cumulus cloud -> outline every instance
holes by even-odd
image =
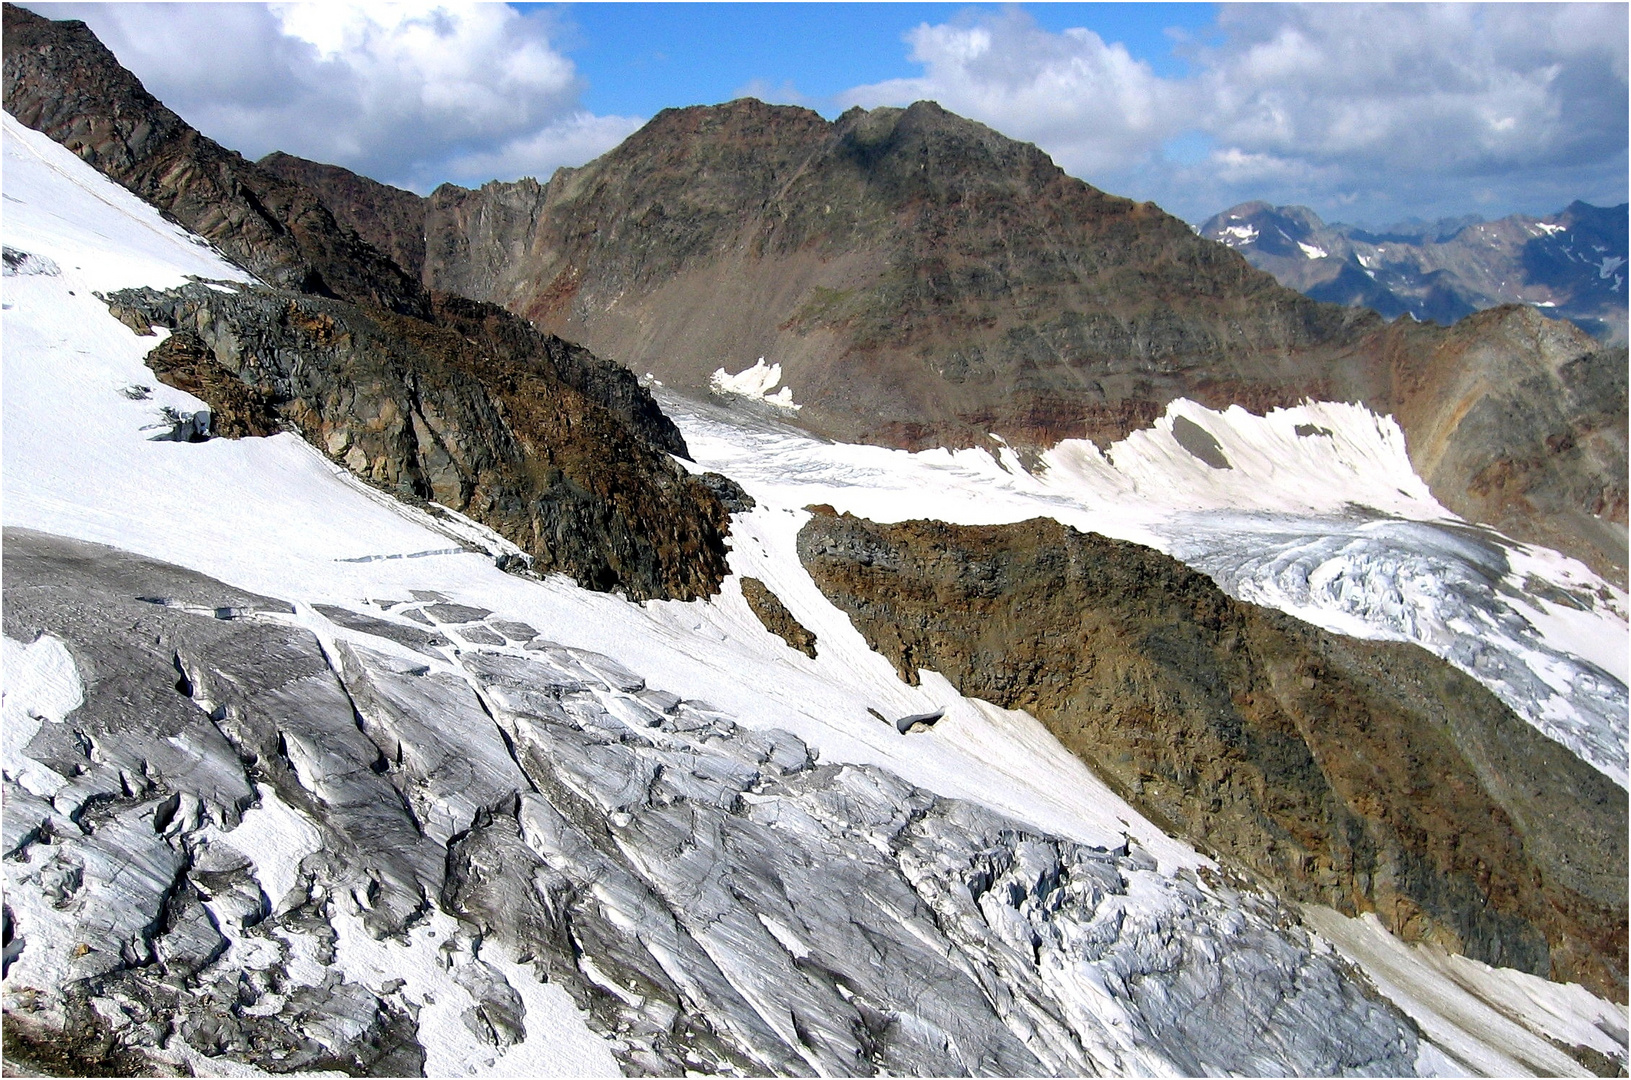
[[[840,96],[844,104],[903,105],[919,99],[934,99],[951,111],[975,118],[1007,134],[1043,145],[1070,169],[1086,172],[1123,168],[1146,160],[1166,139],[1182,131],[1194,88],[1155,76],[1147,63],[1134,59],[1122,44],[1109,44],[1089,29],[1069,29],[1058,35],[1040,29],[1026,13],[1013,9],[996,16],[966,16],[942,26],[921,25],[907,34],[911,60],[924,68],[923,75],[857,87]]]
[[[1183,46],[1191,74],[1167,79],[1088,29],[1046,32],[1021,11],[971,15],[940,25],[921,24],[905,36],[921,75],[854,88],[843,100],[869,106],[927,98],[1045,148],[1069,171],[1112,190],[1158,201],[1194,221],[1245,197],[1309,203],[1326,212],[1349,211],[1379,222],[1408,213],[1464,213],[1471,203],[1527,210],[1554,209],[1570,199],[1624,200],[1627,133],[1627,9],[1624,4],[1248,5],[1222,7],[1215,32]],[[1173,149],[1205,145],[1199,156]]]
[[[423,189],[445,178],[475,182],[530,173],[546,177],[559,164],[580,164],[611,147],[640,123],[636,118],[592,116],[579,106],[583,87],[571,61],[552,44],[548,18],[522,15],[508,5],[483,3],[111,4],[32,4],[42,15],[82,18],[151,91],[209,136],[254,158],[275,149],[349,167],[384,181]]]
[[[619,143],[644,123],[640,118],[596,115],[579,111],[528,134],[508,140],[495,148],[470,151],[448,158],[442,165],[448,178],[476,184],[492,179],[530,176],[546,178],[560,165],[577,165],[593,159]]]

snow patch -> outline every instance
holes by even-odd
[[[3,638],[4,693],[0,700],[0,760],[5,776],[17,780],[26,790],[49,800],[68,780],[24,755],[23,751],[45,722],[59,722],[83,704],[83,682],[71,654],[59,638],[43,634],[28,646],[7,636]]]
[[[1222,242],[1231,247],[1236,247],[1255,242],[1259,235],[1258,229],[1250,224],[1226,226],[1222,231]]]
[[[372,939],[356,915],[337,912],[331,921],[337,933],[337,964],[349,977],[377,991],[394,979],[402,982],[393,995],[417,1011],[418,1040],[426,1052],[425,1075],[445,1077],[525,1077],[621,1076],[607,1043],[586,1030],[567,992],[557,985],[542,983],[534,972],[501,947],[472,943],[454,919],[435,909],[405,934],[406,941]],[[457,977],[460,967],[486,963],[522,998],[525,1038],[502,1051],[479,1039],[464,1021],[464,1012],[478,1003]]]
[[[141,283],[160,289],[181,286],[193,277],[252,283],[252,277],[219,256],[206,242],[165,220],[154,207],[101,176],[71,152],[46,136],[25,127],[8,113],[4,115],[0,146],[4,171],[6,247],[45,258],[65,272],[74,271],[84,291],[108,291]]]
[[[257,784],[259,802],[244,813],[240,824],[231,830],[222,830],[212,825],[205,828],[205,839],[212,844],[219,843],[236,851],[251,862],[256,878],[275,911],[299,882],[301,860],[323,848],[322,833],[305,814],[283,802],[270,785]]]
[[[723,367],[716,369],[710,380],[710,387],[714,393],[723,397],[734,396],[763,401],[782,410],[795,412],[803,407],[793,402],[791,388],[785,386],[777,393],[770,392],[782,381],[782,369],[779,363],[766,366],[764,357],[760,357],[753,366],[735,375],[729,375]]]
[[[1303,243],[1299,241],[1298,246],[1303,252],[1308,259],[1319,259],[1327,257],[1328,253],[1324,249],[1317,246]]]
[[[1593,995],[1577,984],[1559,984],[1510,969],[1496,969],[1426,944],[1408,945],[1388,932],[1372,913],[1350,919],[1326,907],[1304,907],[1304,920],[1368,975],[1377,988],[1415,1020],[1422,1032],[1451,1062],[1451,1069],[1489,1076],[1591,1076],[1590,1072],[1547,1040],[1596,1050],[1624,1064],[1627,1060],[1626,1009]]]

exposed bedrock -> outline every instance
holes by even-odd
[[[529,1013],[529,981],[563,989],[630,1074],[1041,1075],[1127,1074],[1398,1075],[1415,1067],[1416,1029],[1306,935],[1277,901],[1204,875],[1162,873],[1137,845],[1105,849],[1063,841],[972,804],[939,798],[878,768],[823,764],[792,734],[743,728],[714,708],[660,691],[609,658],[551,643],[515,621],[463,608],[456,633],[478,624],[518,632],[505,647],[453,649],[408,662],[391,639],[349,626],[330,653],[279,604],[171,566],[93,545],[9,529],[4,536],[7,651],[66,649],[55,683],[79,682],[82,704],[47,716],[6,765],[6,1030],[10,1057],[61,1071],[176,1067],[187,1052],[278,1072],[317,1068],[411,1076],[426,1066],[419,1024],[432,987],[474,1053],[497,1054],[524,1038],[551,1038]],[[355,924],[379,941],[358,965]]]
[[[1005,526],[966,527],[919,521],[884,526],[819,507],[798,538],[800,557],[818,585],[909,682],[921,668],[942,672],[964,693],[1031,712],[1146,813],[1293,898],[1376,915],[1407,940],[1431,940],[1480,960],[1586,985],[1615,1000],[1626,1001],[1627,801],[1625,790],[1523,721],[1473,680],[1414,646],[1343,638],[1225,595],[1210,579],[1149,548],[1081,533],[1046,518]]]
[[[1528,542],[1559,548],[1623,586],[1627,570],[1626,355],[1521,305],[1490,309],[1447,329],[1308,300],[1151,204],[1114,197],[1066,175],[1041,151],[928,103],[848,112],[832,123],[807,110],[744,99],[718,106],[665,110],[622,144],[582,168],[469,190],[447,184],[425,199],[337,168],[276,153],[255,164],[213,143],[148,94],[80,22],[54,22],[6,5],[4,106],[275,285],[441,320],[428,288],[488,301],[674,387],[703,393],[714,368],[765,356],[782,365],[801,409],[796,422],[831,437],[904,446],[985,445],[993,432],[1025,452],[1071,437],[1108,441],[1150,424],[1175,397],[1260,411],[1306,399],[1356,400],[1401,418],[1412,462],[1444,505]]]
[[[706,391],[710,372],[733,357],[737,371],[761,355],[783,366],[804,426],[831,437],[903,446],[986,445],[992,431],[1022,449],[1080,437],[1105,443],[1151,423],[1175,397],[1259,411],[1313,399],[1358,401],[1401,420],[1413,464],[1445,505],[1524,540],[1560,548],[1623,583],[1626,570],[1626,355],[1524,305],[1491,309],[1448,329],[1311,301],[1154,206],[1112,196],[1063,173],[1042,151],[923,101],[906,108],[851,109],[832,123],[805,109],[746,100],[663,112],[603,157],[542,184],[530,179],[467,190],[445,184],[422,203],[426,284],[493,301],[681,390]],[[308,169],[304,174],[338,207],[356,204],[341,178]]]
[[[1626,346],[1600,347],[1572,325],[1544,317],[1530,308],[1504,308],[1473,314],[1449,329],[1397,323],[1387,340],[1387,355],[1396,385],[1396,414],[1407,434],[1412,465],[1444,505],[1469,520],[1488,523],[1521,540],[1551,547],[1581,559],[1602,575],[1625,586],[1627,559],[1627,473],[1628,360]]]
[[[225,434],[264,434],[275,425],[290,427],[349,471],[399,496],[436,501],[492,527],[534,557],[535,570],[569,573],[586,588],[622,590],[632,598],[691,598],[713,594],[724,576],[729,513],[708,481],[688,475],[669,455],[686,453],[678,431],[629,373],[487,305],[439,295],[431,299],[438,324],[313,296],[252,288],[230,291],[193,284],[167,293],[130,289],[107,297],[113,314],[142,332],[156,324],[176,332],[153,351],[148,363],[162,380],[205,399]]]
[[[752,611],[766,629],[780,638],[792,648],[800,651],[813,658],[816,656],[817,637],[798,621],[770,588],[757,578],[743,577],[740,581],[743,596]]]

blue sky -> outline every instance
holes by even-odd
[[[1002,5],[904,3],[682,4],[665,5],[592,3],[564,5],[512,5],[522,12],[557,21],[563,30],[562,45],[587,83],[583,103],[594,112],[649,115],[675,104],[719,103],[760,88],[793,89],[801,102],[832,119],[837,96],[850,87],[912,74],[903,38],[914,25],[946,22],[980,13],[1000,13]],[[1025,8],[1039,26],[1056,33],[1077,25],[1095,30],[1103,39],[1122,42],[1160,76],[1179,76],[1190,66],[1177,54],[1172,29],[1197,37],[1216,21],[1215,4],[1068,4],[1031,4]]]
[[[1627,200],[1627,4],[854,4],[469,4],[422,0],[401,4],[25,4],[52,17],[82,17],[149,89],[208,135],[253,157],[276,149],[337,164],[413,190],[549,174],[603,154],[664,107],[714,103],[746,94],[834,115],[851,106],[904,105],[923,97],[1046,150],[1068,172],[1113,193],[1156,202],[1192,223],[1249,198],[1309,206],[1326,219],[1381,226],[1405,218],[1554,212],[1576,198],[1606,206]]]

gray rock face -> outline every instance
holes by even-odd
[[[458,920],[440,955],[455,993],[460,1036],[489,1055],[535,1037],[523,992],[528,969],[483,957],[493,944],[569,994],[629,1073],[1033,1075],[1143,1072],[1396,1075],[1415,1064],[1415,1029],[1315,945],[1276,901],[1189,874],[1164,875],[1140,848],[1098,849],[1044,834],[976,805],[939,798],[879,768],[824,764],[790,733],[742,728],[715,709],[662,692],[611,659],[543,640],[476,649],[428,645],[415,661],[370,622],[329,617],[338,635],[325,647],[277,604],[168,565],[78,542],[7,530],[5,635],[24,644],[43,634],[64,642],[84,683],[83,704],[60,719],[42,718],[24,753],[6,761],[7,1028],[26,1059],[68,1067],[175,1067],[189,1055],[231,1059],[276,1072],[322,1067],[404,1076],[424,1067],[410,970],[377,986],[356,965],[343,928],[355,921],[378,938],[405,943],[431,920]],[[260,847],[273,819],[293,865],[276,865]]]

